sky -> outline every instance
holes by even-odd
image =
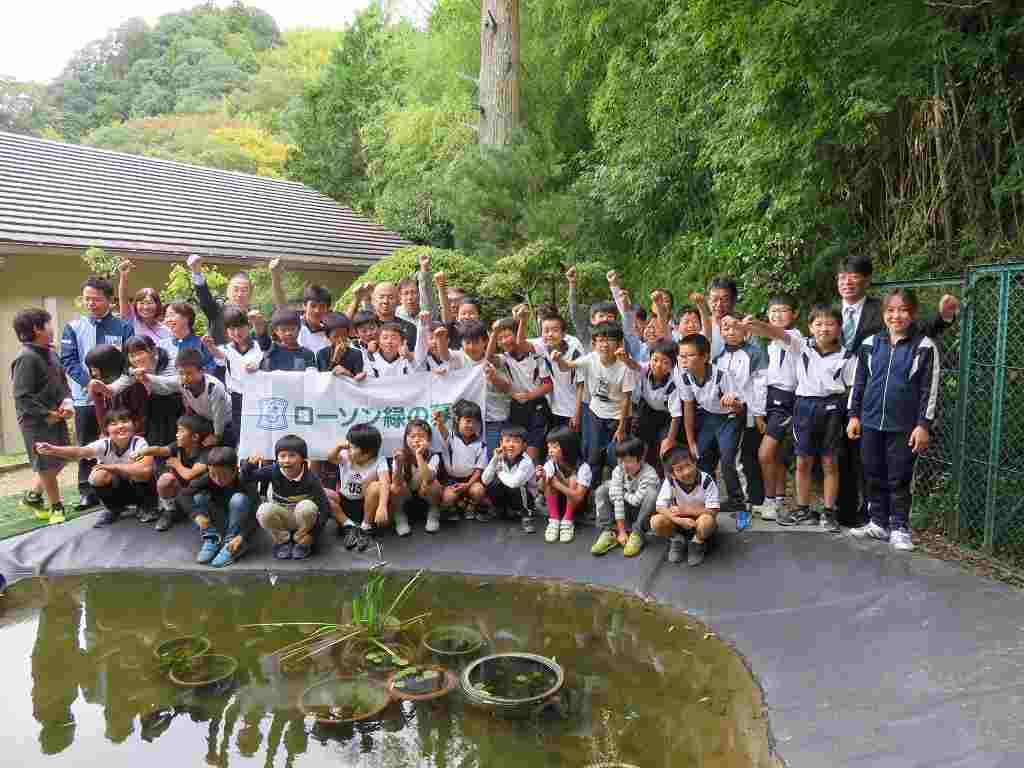
[[[0,75],[13,76],[16,80],[45,82],[57,76],[73,53],[89,42],[102,37],[126,19],[141,16],[151,24],[162,14],[198,5],[200,0],[58,0],[48,2],[12,2],[5,2],[0,25]],[[368,5],[371,0],[248,0],[247,4],[260,8],[273,16],[282,30],[300,26],[340,27],[352,19],[356,11]],[[226,0],[218,0],[217,5],[224,7],[230,3]]]

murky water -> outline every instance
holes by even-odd
[[[431,611],[425,627],[458,624],[475,626],[488,640],[483,652],[527,651],[556,659],[566,670],[566,691],[560,709],[523,721],[502,720],[471,707],[457,691],[434,702],[395,702],[375,721],[328,727],[316,723],[297,708],[302,692],[318,681],[349,671],[336,653],[284,673],[272,652],[302,637],[297,629],[265,630],[239,628],[254,623],[339,620],[366,579],[365,573],[287,578],[249,575],[203,578],[126,572],[21,582],[0,599],[0,651],[4,660],[2,765],[157,768],[207,764],[213,766],[350,766],[472,768],[622,764],[648,768],[696,766],[719,768],[772,766],[760,693],[738,656],[691,618],[614,594],[545,582],[427,575],[402,614]],[[183,635],[202,635],[211,641],[211,652],[235,657],[239,664],[231,685],[200,694],[173,686],[152,655],[158,643]],[[414,634],[405,645],[416,656],[417,638]],[[404,576],[394,575],[389,586],[398,588]]]

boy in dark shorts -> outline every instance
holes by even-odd
[[[852,372],[846,362],[851,353],[839,344],[842,316],[837,307],[817,305],[810,312],[811,338],[793,337],[783,329],[749,317],[744,322],[752,333],[783,341],[791,353],[797,356],[797,383],[793,420],[793,432],[797,462],[796,476],[797,505],[796,510],[780,512],[777,521],[780,525],[818,524],[826,531],[836,533],[840,531],[836,507],[839,483],[838,455],[844,440],[846,424],[846,388],[852,381]],[[815,459],[820,459],[823,475],[823,507],[820,517],[809,508],[811,473]]]
[[[197,563],[220,567],[230,565],[243,555],[248,548],[255,525],[254,509],[257,489],[254,484],[242,482],[238,468],[238,458],[235,449],[228,447],[217,447],[210,450],[206,461],[207,471],[194,478],[181,492],[181,496],[191,510],[190,514],[201,535],[201,547],[197,556]]]
[[[139,457],[151,456],[163,460],[163,470],[157,481],[159,511],[156,516],[151,512],[140,514],[140,522],[149,523],[156,517],[155,531],[166,531],[176,522],[182,511],[179,505],[179,497],[183,489],[206,471],[206,452],[202,443],[213,432],[209,420],[193,415],[185,415],[179,418],[175,441],[167,446],[151,446],[136,452]]]
[[[523,533],[534,533],[536,529],[533,517],[533,504],[535,476],[535,465],[526,453],[525,430],[517,426],[506,426],[501,432],[501,441],[482,474],[481,481],[487,488],[489,498],[495,509],[506,514],[514,513],[520,515]]]
[[[763,371],[764,400],[763,407],[764,413],[759,417],[763,435],[758,455],[764,482],[765,496],[763,504],[754,510],[765,520],[776,520],[785,505],[786,467],[782,453],[784,440],[792,433],[792,421],[797,383],[796,362],[798,358],[783,341],[772,339],[767,348],[768,365]],[[770,325],[783,330],[792,339],[802,338],[800,332],[793,327],[798,315],[795,301],[788,295],[780,294],[769,298],[767,315]]]
[[[720,509],[718,489],[712,476],[700,470],[687,449],[675,448],[665,457],[665,478],[661,486],[656,503],[656,512],[650,520],[651,530],[658,536],[669,539],[668,562],[681,563],[684,546],[687,554],[687,565],[696,566],[703,562],[709,542],[717,529],[717,515]]]
[[[141,506],[147,495],[153,475],[153,459],[147,456],[134,457],[147,446],[145,440],[135,434],[135,423],[130,412],[120,409],[107,411],[103,426],[106,436],[81,447],[71,446],[58,446],[42,442],[36,444],[35,449],[38,454],[66,459],[94,459],[96,463],[88,477],[89,489],[96,494],[105,508],[96,521],[95,527],[104,527],[116,522],[127,509]]]
[[[374,525],[385,525],[388,519],[389,479],[387,460],[379,455],[383,437],[378,429],[368,424],[358,424],[349,429],[346,440],[339,443],[327,456],[327,462],[338,466],[338,491],[324,489],[338,525],[338,532],[346,549],[363,551],[369,546]]]
[[[34,486],[23,495],[22,503],[33,510],[38,519],[57,524],[65,521],[65,513],[58,486],[57,477],[65,462],[59,457],[38,454],[35,449],[36,443],[68,445],[69,435],[66,420],[74,416],[74,406],[62,367],[52,348],[53,337],[52,318],[44,309],[26,309],[17,313],[13,321],[14,330],[23,347],[11,366],[12,387],[17,419],[35,476]],[[49,509],[44,505],[43,492],[49,504]]]

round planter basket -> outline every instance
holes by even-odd
[[[183,636],[160,643],[153,651],[154,658],[161,664],[174,664],[186,661],[198,656],[204,655],[211,648],[211,643],[208,638],[200,636]]]
[[[436,684],[431,687],[414,683],[401,686],[403,671],[396,671],[388,678],[387,689],[392,696],[401,700],[414,701],[430,701],[447,695],[458,686],[458,679],[456,675],[443,667],[437,666],[415,667],[420,671],[432,671],[436,673]]]
[[[204,654],[175,665],[170,669],[169,676],[171,682],[180,687],[195,689],[207,689],[224,684],[230,680],[238,668],[238,662],[234,657],[218,654]]]
[[[560,692],[565,682],[564,669],[553,660],[543,656],[526,653],[503,653],[483,657],[469,664],[462,673],[460,680],[462,691],[472,705],[506,718],[528,718]]]
[[[391,697],[386,688],[378,682],[364,677],[357,678],[336,678],[319,683],[306,689],[300,697],[299,707],[303,713],[316,719],[319,723],[335,725],[372,719],[380,715],[391,703]]]
[[[480,651],[484,644],[484,637],[477,629],[467,626],[453,626],[436,627],[428,632],[422,639],[422,644],[429,652],[442,659],[463,661]]]

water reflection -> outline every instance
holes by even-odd
[[[332,675],[349,672],[335,656],[325,655],[297,670],[282,670],[272,651],[301,636],[294,630],[241,630],[247,624],[341,618],[362,581],[360,576],[288,578],[206,578],[119,574],[25,582],[11,590],[0,616],[0,647],[8,658],[8,674],[29,674],[16,660],[30,655],[31,712],[38,729],[38,747],[13,755],[21,765],[46,764],[79,764],[102,751],[106,765],[148,763],[150,768],[204,760],[209,766],[356,765],[398,767],[580,766],[613,758],[645,766],[769,766],[766,732],[759,694],[739,659],[686,617],[614,596],[550,584],[429,577],[407,611],[432,610],[431,624],[471,623],[488,638],[488,651],[527,650],[556,658],[567,669],[567,690],[559,712],[526,722],[501,721],[465,707],[457,694],[436,702],[392,704],[379,721],[327,727],[302,716],[297,703],[305,688]],[[152,655],[158,643],[187,633],[209,637],[213,652],[233,655],[240,663],[232,685],[202,694],[173,686]],[[21,648],[10,624],[35,621],[34,644]],[[8,695],[7,722],[18,722],[26,703]]]

